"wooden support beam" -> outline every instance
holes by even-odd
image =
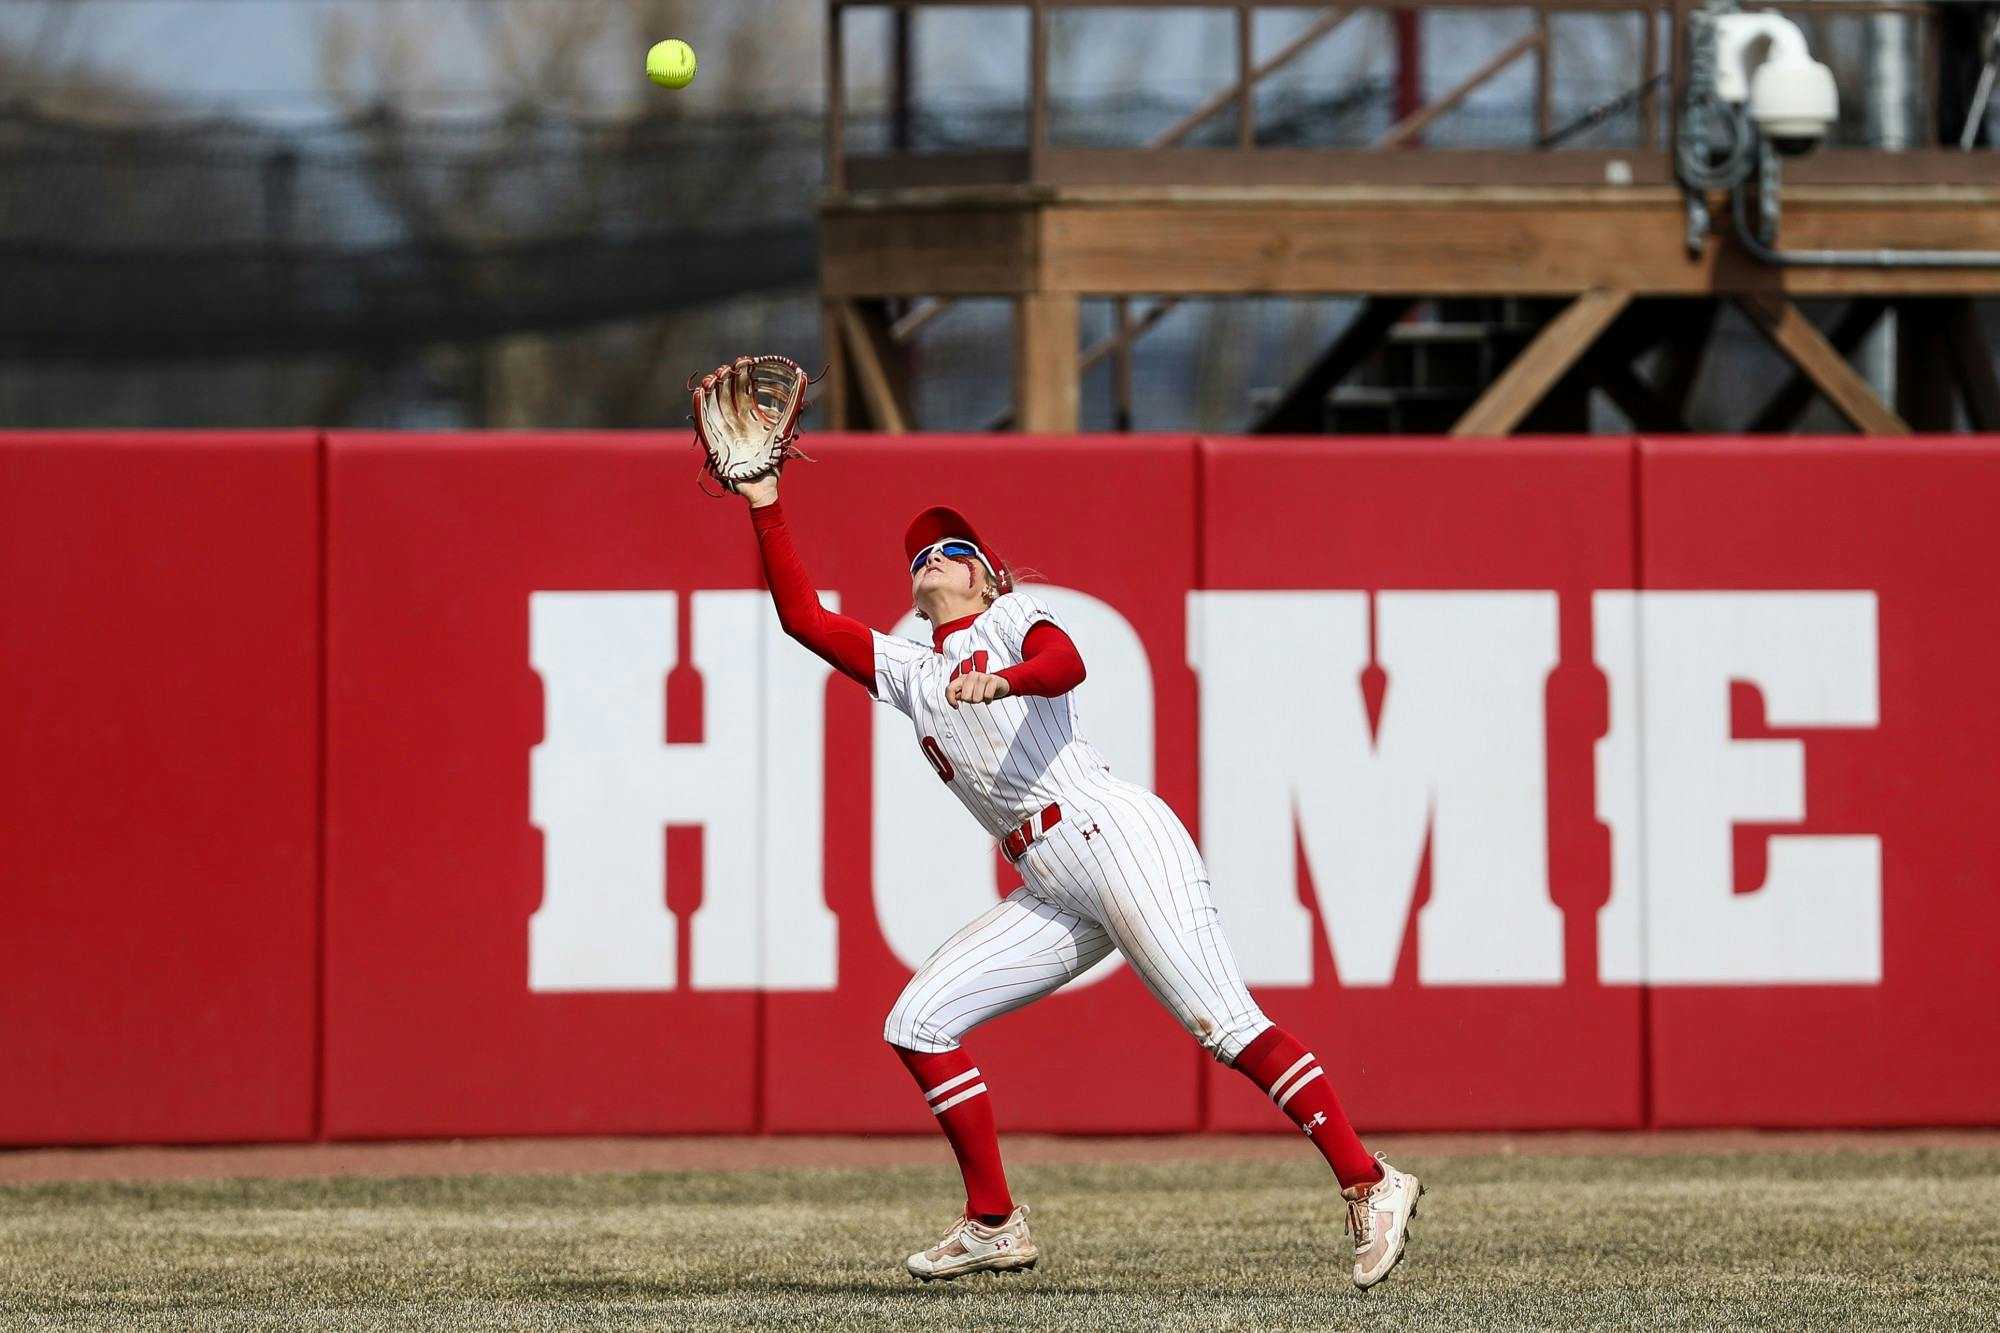
[[[1370,147],[1378,150],[1396,147],[1420,133],[1431,123],[1458,105],[1465,97],[1506,68],[1528,51],[1543,47],[1546,34],[1538,27],[1517,39],[1448,92],[1400,121]]]
[[[909,348],[897,344],[891,335],[896,303],[889,299],[855,301],[855,307],[886,374],[889,390],[905,421],[905,429],[917,429],[911,386],[913,354]]]
[[[874,428],[889,434],[905,433],[909,430],[908,415],[897,393],[886,356],[888,345],[886,330],[879,321],[868,321],[853,301],[835,302],[835,313],[843,346],[853,370],[855,382]]]
[[[1817,393],[1812,381],[1797,371],[1756,416],[1749,427],[1750,434],[1781,433],[1790,430]],[[1843,358],[1850,356],[1874,328],[1888,307],[1887,302],[1869,297],[1851,301],[1836,321],[1827,339]]]
[[[1535,64],[1536,140],[1538,144],[1548,142],[1552,126],[1552,51],[1550,15],[1545,5],[1536,8],[1536,60]]]
[[[898,153],[912,151],[912,104],[911,91],[914,75],[912,58],[912,15],[909,9],[899,7],[891,12],[891,93],[891,148]]]
[[[1093,187],[1060,185],[866,196],[821,205],[820,279],[825,297],[1005,296],[1040,289],[1100,298],[1118,294],[1519,296],[1525,291],[1568,297],[1596,287],[1690,300],[1768,289],[1774,274],[1725,240],[1691,261],[1685,252],[1683,200],[1677,187],[1443,187],[1211,188],[1204,186]],[[1820,190],[1786,186],[1787,243],[1803,248],[1883,249],[1948,247],[1991,232],[2000,210],[2000,187],[1920,193],[1908,190]],[[2000,297],[2000,269],[1795,268],[1782,279],[1791,298],[1879,296]],[[1387,163],[1458,157],[1508,168],[1508,154],[1361,152],[1345,157]],[[1265,146],[1244,155],[1232,147],[1208,151],[1258,162],[1288,151]],[[1566,150],[1516,156],[1559,164],[1591,153]],[[1177,154],[1136,152],[1138,157],[1178,172]],[[1299,149],[1305,153],[1340,168],[1339,150]]]
[[[1136,319],[1129,318],[1129,310],[1122,311],[1118,328],[1083,352],[1078,361],[1079,371],[1086,373],[1107,358],[1127,353],[1138,338],[1150,330],[1181,303],[1178,297],[1157,302]],[[1126,304],[1122,297],[1119,303],[1123,308]]]
[[[1252,434],[1284,434],[1317,433],[1324,428],[1324,405],[1327,395],[1360,365],[1415,302],[1408,297],[1380,297],[1368,299],[1340,335],[1292,382],[1281,398],[1248,428]]]
[[[822,352],[826,365],[826,371],[813,403],[819,414],[819,428],[831,431],[842,431],[852,428],[852,370],[844,345],[844,335],[837,311],[843,302],[826,300],[822,305]]]
[[[1114,430],[1123,433],[1132,431],[1134,422],[1133,345],[1137,337],[1131,316],[1129,300],[1121,297],[1114,303],[1114,321],[1117,344],[1113,352],[1113,392]]]
[[[1979,431],[2000,431],[2000,378],[1996,378],[1993,352],[1978,316],[1976,305],[1969,298],[1954,302],[1947,319],[1945,340],[1953,361],[1953,370],[1962,394],[1967,416],[1973,429]]]
[[[1255,147],[1255,87],[1257,80],[1254,64],[1254,10],[1246,0],[1238,0],[1236,16],[1238,84],[1238,108],[1237,143],[1240,148],[1249,149]]]
[[[1031,433],[1067,433],[1077,431],[1080,411],[1079,372],[1080,301],[1075,295],[1032,293],[1017,297],[1014,324],[1014,428]]]
[[[827,187],[832,190],[846,189],[845,115],[843,26],[844,12],[832,6],[828,11],[824,77],[827,89],[827,107],[824,126]]]
[[[1652,149],[1657,143],[1658,104],[1655,77],[1658,72],[1659,14],[1656,10],[1646,9],[1640,15],[1642,26],[1642,42],[1640,94],[1637,102],[1641,148]]]
[[[926,300],[914,305],[892,324],[889,331],[893,341],[900,343],[905,342],[952,307],[953,301],[947,298]]]
[[[1036,178],[1038,161],[1047,148],[1047,135],[1049,92],[1049,58],[1048,23],[1043,0],[1029,0],[1030,8],[1029,60],[1028,139],[1027,147],[1030,179]]]
[[[1452,429],[1454,437],[1508,435],[1592,346],[1633,299],[1630,292],[1597,289],[1583,293],[1552,319],[1464,414]]]
[[[1907,435],[1911,428],[1875,394],[1871,386],[1797,309],[1789,299],[1776,293],[1749,293],[1734,298],[1753,324],[1804,373],[1843,417],[1858,430],[1868,434]]]

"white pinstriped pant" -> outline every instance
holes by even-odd
[[[1061,800],[1062,819],[1017,862],[1025,884],[943,943],[909,982],[885,1022],[885,1040],[906,1049],[933,1053],[954,1049],[975,1026],[1050,994],[1118,948],[1151,992],[1218,1061],[1229,1064],[1251,1040],[1271,1025],[1242,982],[1210,898],[1208,873],[1190,836],[1170,807],[1146,789],[1101,775]]]

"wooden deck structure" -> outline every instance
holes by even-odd
[[[1558,311],[1458,420],[1459,434],[1506,435],[1564,378],[1584,374],[1646,430],[1676,429],[1691,374],[1648,382],[1631,363],[1649,348],[1704,339],[1716,301],[1733,301],[1798,370],[1759,417],[1760,428],[1783,429],[1817,392],[1863,432],[1951,429],[1954,391],[1977,429],[2000,429],[2000,389],[1970,301],[2000,295],[2000,267],[1772,267],[1735,243],[1719,200],[1716,231],[1698,255],[1687,252],[1683,194],[1673,180],[1673,114],[1685,74],[1680,38],[1693,0],[1456,0],[1451,7],[1531,11],[1534,24],[1444,95],[1404,116],[1366,150],[1258,146],[1253,92],[1259,81],[1350,20],[1361,7],[1333,5],[1263,61],[1252,60],[1254,1],[1143,0],[1144,7],[1230,9],[1236,13],[1236,81],[1145,146],[1115,149],[1052,146],[1048,134],[1049,13],[1084,0],[969,0],[1028,11],[1027,146],[988,152],[851,154],[845,147],[843,12],[882,0],[829,0],[828,188],[821,205],[821,282],[832,361],[828,419],[892,431],[911,427],[905,349],[957,297],[1004,297],[1014,301],[1014,428],[1033,432],[1076,429],[1081,374],[1108,359],[1129,396],[1131,345],[1182,298],[1246,295],[1344,295],[1370,299],[1354,327],[1313,368],[1302,388],[1324,395],[1416,299],[1484,296],[1550,298]],[[1931,142],[1898,153],[1832,148],[1786,163],[1782,244],[1788,249],[2000,251],[2000,156],[1936,144],[1936,44],[1931,5],[1808,0],[1779,9],[1911,15],[1920,26]],[[1566,13],[1633,14],[1644,36],[1632,82],[1640,132],[1633,148],[1452,151],[1419,147],[1423,130],[1502,70],[1532,59],[1537,142],[1551,142],[1552,20]],[[1898,310],[1902,366],[1914,386],[1901,417],[1847,364],[1846,357],[1885,311]],[[1117,300],[1116,331],[1094,347],[1079,347],[1081,300]],[[1846,311],[1824,332],[1798,313],[1796,297],[1845,297]],[[1226,110],[1235,113],[1233,145],[1185,147],[1189,134]],[[1416,8],[1416,0],[1378,0],[1372,10]],[[1088,0],[1097,9],[1141,0]]]

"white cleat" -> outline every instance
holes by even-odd
[[[1039,1254],[1026,1222],[1027,1206],[1017,1206],[1002,1226],[989,1228],[971,1217],[960,1217],[935,1246],[909,1256],[905,1264],[912,1277],[925,1281],[950,1280],[970,1273],[1026,1271],[1035,1267]]]
[[[1355,1236],[1354,1284],[1363,1291],[1384,1279],[1403,1257],[1409,1223],[1414,1217],[1424,1188],[1416,1176],[1398,1171],[1377,1154],[1384,1175],[1377,1183],[1342,1191],[1347,1204],[1346,1230]]]

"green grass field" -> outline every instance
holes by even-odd
[[[954,1209],[956,1173],[938,1168],[632,1175],[101,1183],[0,1187],[0,1326],[81,1328],[682,1329],[769,1327],[881,1329],[1670,1328],[2000,1328],[2000,1150],[1893,1150],[1711,1156],[1405,1158],[1431,1185],[1403,1268],[1372,1294],[1351,1289],[1334,1193],[1318,1160],[1024,1167],[1013,1173],[1045,1256],[1036,1273],[920,1286],[901,1273],[901,1256],[936,1235]]]

